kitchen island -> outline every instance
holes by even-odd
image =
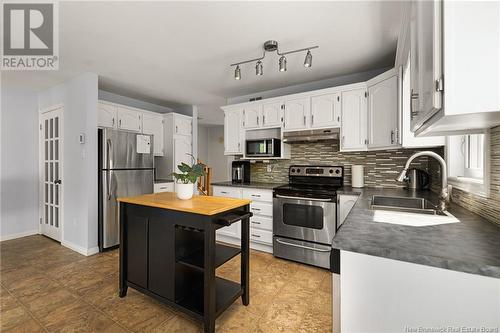
[[[120,297],[126,297],[128,286],[133,288],[191,316],[195,319],[203,322],[205,332],[215,332],[215,319],[241,295],[244,306],[249,304],[249,218],[252,214],[249,211],[250,200],[235,199],[206,196],[194,196],[189,200],[178,200],[174,192],[164,192],[133,197],[119,198],[120,206],[120,264],[119,293]],[[241,220],[241,247],[234,247],[215,243],[215,230]],[[241,254],[241,282],[239,283],[216,277],[215,269],[239,254]]]

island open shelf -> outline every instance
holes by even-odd
[[[244,305],[249,305],[249,216],[249,200],[195,196],[192,201],[176,199],[175,194],[167,192],[120,199],[120,297],[126,297],[127,288],[131,287],[203,322],[205,333],[215,333],[215,319],[237,299],[241,297]],[[237,247],[216,243],[215,230],[241,220],[241,246]],[[239,283],[216,277],[215,269],[238,255],[241,255],[241,278]]]

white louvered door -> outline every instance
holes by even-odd
[[[40,152],[41,172],[40,176],[41,186],[42,207],[41,218],[41,233],[58,241],[61,241],[62,207],[62,156],[63,146],[62,123],[63,109],[62,107],[42,114],[40,118]]]

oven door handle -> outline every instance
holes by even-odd
[[[314,201],[323,202],[332,202],[332,199],[326,199],[312,198],[304,197],[286,196],[276,194],[276,197],[279,198],[287,199],[304,200]]]
[[[290,246],[295,247],[311,250],[319,252],[329,252],[332,250],[330,249],[317,249],[315,248],[302,245],[285,242],[281,240],[278,238],[276,238],[276,242],[280,243],[281,244]]]

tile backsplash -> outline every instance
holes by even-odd
[[[408,158],[417,151],[431,150],[444,157],[444,148],[404,149],[363,152],[340,152],[338,143],[324,142],[293,144],[291,148],[291,159],[274,161],[267,163],[255,163],[251,165],[251,181],[282,183],[288,183],[288,169],[290,165],[342,165],[345,171],[344,185],[351,185],[351,165],[364,165],[365,169],[364,179],[366,187],[403,187],[403,184],[396,182],[395,178],[403,168]],[[491,129],[490,142],[491,169],[490,188],[490,197],[486,198],[454,188],[452,192],[452,201],[457,204],[491,221],[500,225],[500,126]],[[419,168],[428,172],[431,176],[431,189],[437,192],[440,188],[440,166],[433,158],[421,157],[412,162],[411,167]],[[271,165],[272,171],[267,171],[267,165]]]
[[[405,149],[387,150],[364,152],[340,152],[338,142],[317,142],[315,143],[309,143],[293,144],[291,147],[291,159],[270,162],[272,172],[267,172],[268,163],[254,163],[251,167],[251,177],[252,181],[272,182],[280,182],[284,183],[288,182],[288,169],[290,165],[298,164],[303,165],[337,165],[344,166],[344,185],[351,185],[351,165],[364,165],[365,169],[364,179],[366,187],[401,187],[404,185],[394,180],[398,174],[403,168],[408,158],[414,153],[423,149]],[[426,157],[421,157],[412,162],[412,167],[419,168],[423,170],[429,171],[429,159]],[[442,155],[444,150],[441,148],[430,149]]]

